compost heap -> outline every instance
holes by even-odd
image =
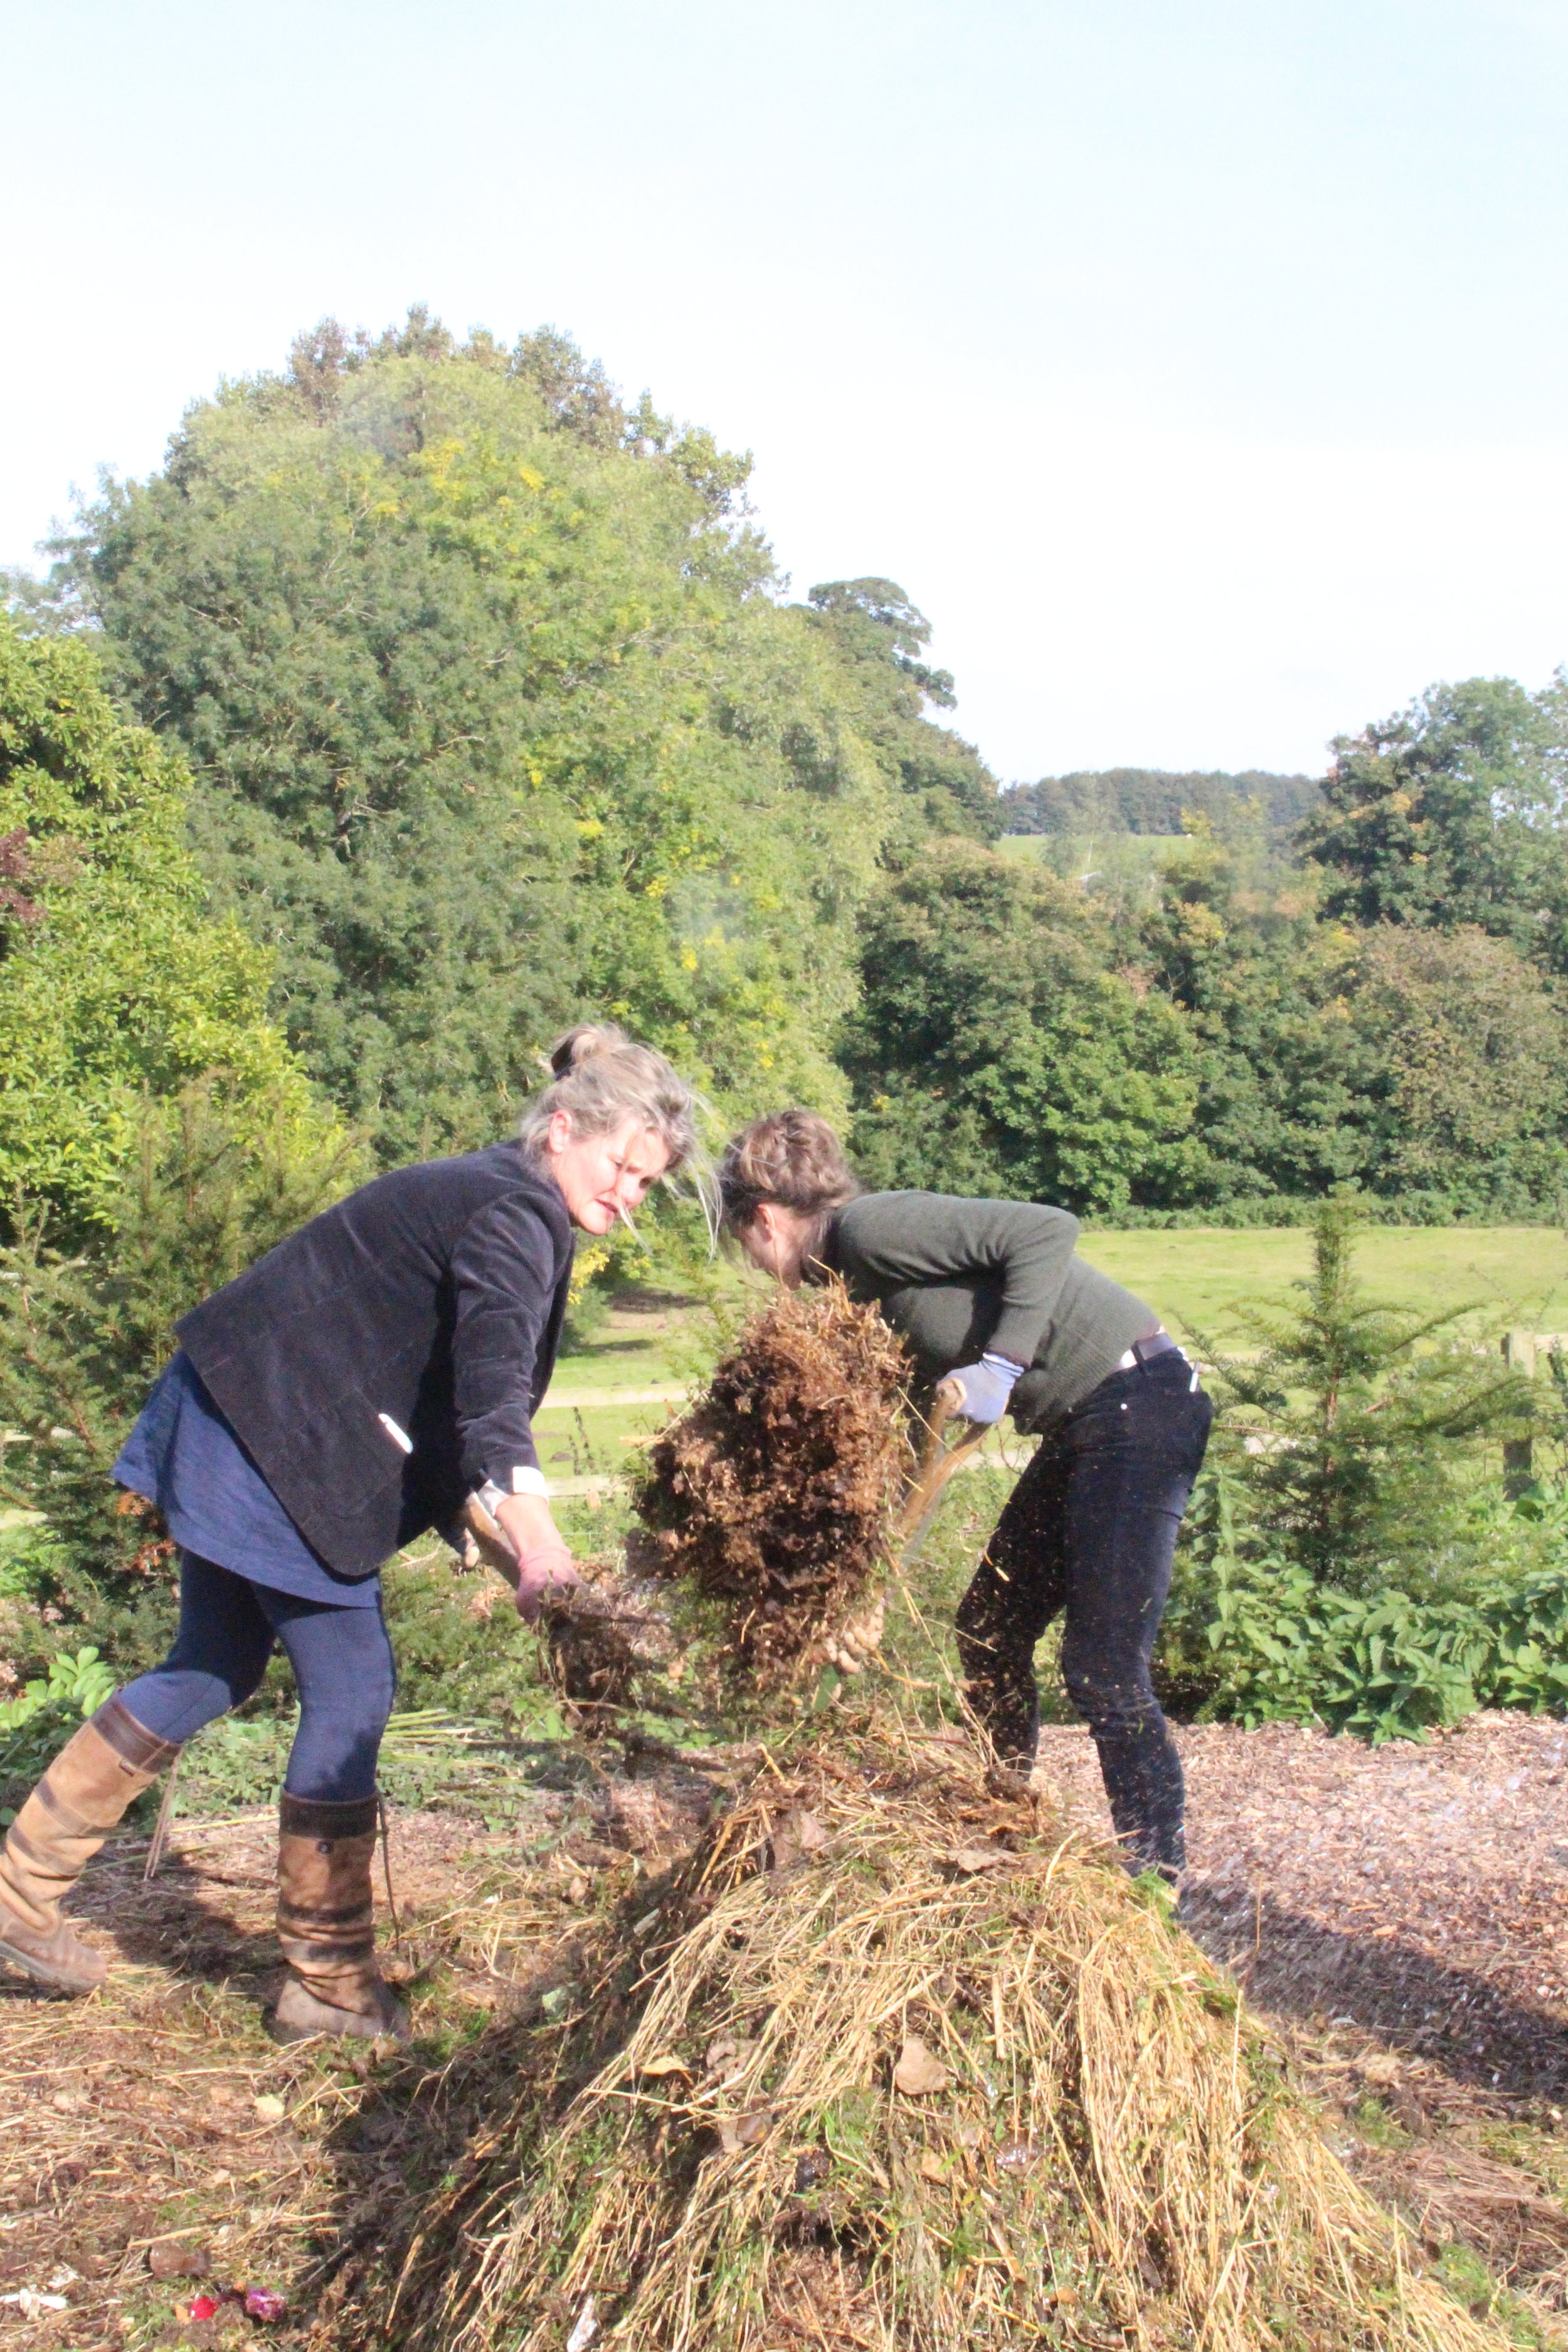
[[[819,1713],[738,1763],[729,1806],[661,1881],[637,1880],[618,1912],[557,1953],[545,1991],[430,2079],[427,2164],[412,2158],[389,2209],[365,2222],[368,2270],[345,2263],[318,2322],[317,2345],[410,2352],[1016,2352],[1040,2344],[1195,2352],[1473,2352],[1505,2342],[1410,2269],[1405,2232],[1344,2174],[1226,1978],[1172,1922],[1165,1900],[1063,1830],[1035,1799],[997,1792],[977,1744],[881,1716],[858,1742]],[[906,1456],[893,1426],[902,1364],[879,1319],[831,1291],[777,1299],[751,1327],[700,1404],[659,1440],[642,1499],[648,1555],[719,1601],[738,1664],[786,1678],[883,1574],[889,1508]]]
[[[887,1579],[890,1515],[911,1460],[900,1410],[909,1367],[901,1347],[875,1307],[858,1306],[838,1283],[779,1296],[752,1319],[697,1402],[655,1439],[634,1505],[641,1523],[627,1549],[633,1574],[672,1580],[716,1609],[721,1649],[733,1677],[762,1685],[784,1683],[836,1650],[840,1633]]]
[[[512,2085],[434,2197],[407,2193],[400,2278],[361,2283],[329,2340],[416,2352],[777,2352],[793,2345],[913,2352],[1051,2345],[1319,2352],[1379,2347],[1469,2352],[1505,2341],[1409,2269],[1403,2229],[1350,2181],[1243,2011],[1235,1988],[1168,1919],[1163,1904],[1020,1801],[988,1794],[981,1760],[962,1740],[893,1732],[875,1746],[763,1773],[691,1854],[573,1959],[567,2018],[504,2039]]]

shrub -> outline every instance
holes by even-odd
[[[1354,1594],[1321,1582],[1300,1562],[1279,1554],[1237,1551],[1224,1473],[1205,1474],[1195,1513],[1197,1543],[1184,1553],[1161,1637],[1159,1668],[1163,1693],[1175,1711],[1205,1720],[1315,1722],[1380,1743],[1451,1725],[1481,1706],[1516,1707],[1531,1712],[1568,1711],[1568,1497],[1516,1507],[1498,1499],[1475,1511],[1481,1543],[1489,1530],[1496,1566],[1460,1592],[1418,1597],[1394,1587]],[[1537,1564],[1524,1569],[1509,1558],[1510,1534],[1529,1532]]]
[[[1377,1597],[1389,1583],[1426,1596],[1464,1586],[1479,1563],[1466,1501],[1482,1469],[1487,1445],[1532,1431],[1542,1420],[1542,1402],[1533,1384],[1461,1336],[1466,1307],[1428,1317],[1371,1303],[1353,1273],[1354,1236],[1361,1212],[1355,1199],[1342,1194],[1321,1204],[1314,1216],[1313,1265],[1299,1308],[1255,1316],[1253,1335],[1264,1343],[1254,1360],[1205,1348],[1220,1406],[1212,1458],[1228,1473],[1226,1544],[1240,1559],[1284,1563],[1316,1584]]]
[[[43,1514],[47,1532],[31,1551],[32,1596],[90,1634],[121,1668],[146,1665],[163,1652],[172,1617],[171,1550],[160,1525],[110,1481],[110,1465],[158,1371],[174,1347],[174,1319],[338,1194],[357,1171],[353,1150],[340,1135],[307,1150],[283,1103],[272,1128],[239,1127],[209,1080],[197,1081],[172,1102],[143,1102],[132,1180],[114,1202],[112,1223],[71,1250],[53,1245],[50,1211],[37,1201],[16,1201],[14,1240],[0,1252],[0,1504]]]

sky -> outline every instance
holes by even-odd
[[[36,542],[103,467],[147,474],[185,404],[226,376],[280,365],[293,334],[328,312],[376,330],[424,301],[456,330],[563,327],[626,389],[756,455],[752,497],[793,587],[869,573],[896,579],[934,623],[933,655],[956,674],[959,724],[1006,781],[1111,764],[1321,770],[1329,739],[1390,713],[1436,679],[1502,672],[1540,687],[1568,650],[1568,0],[0,0],[0,99],[7,184],[0,402],[0,563],[37,563]]]

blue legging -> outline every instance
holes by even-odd
[[[295,1675],[301,1712],[284,1783],[289,1794],[320,1801],[344,1802],[366,1798],[374,1792],[377,1758],[396,1689],[394,1659],[379,1601],[375,1606],[342,1606],[303,1599],[260,1585],[190,1552],[182,1551],[180,1633],[165,1662],[122,1689],[119,1696],[137,1721],[161,1738],[178,1742],[249,1697],[258,1687],[275,1642],[281,1643]]]

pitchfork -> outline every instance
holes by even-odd
[[[945,1486],[953,1474],[979,1453],[991,1425],[962,1423],[963,1385],[949,1377],[936,1387],[931,1412],[923,1421],[924,1435],[920,1447],[915,1473],[895,1522],[895,1534],[900,1545],[896,1571],[903,1574],[915,1561],[933,1520]],[[955,1441],[944,1444],[945,1431],[955,1416],[961,1418],[961,1433]]]

